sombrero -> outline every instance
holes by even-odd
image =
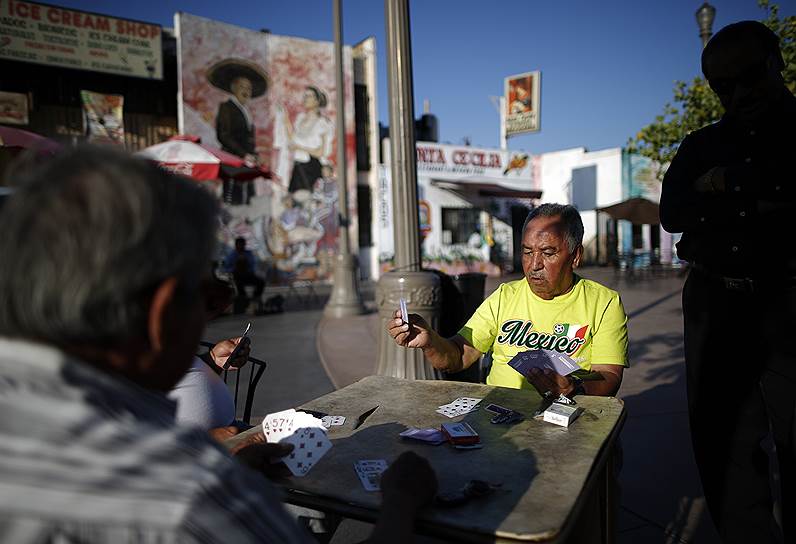
[[[232,92],[230,87],[233,80],[239,77],[245,77],[252,83],[252,97],[257,97],[262,95],[266,92],[268,84],[267,76],[263,70],[257,65],[247,60],[230,58],[222,60],[214,64],[207,71],[207,79],[214,86],[228,92]]]

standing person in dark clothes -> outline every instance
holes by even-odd
[[[796,347],[790,338],[796,321],[796,257],[793,222],[796,215],[796,182],[791,158],[796,122],[796,98],[787,90],[781,72],[785,68],[777,36],[760,22],[746,21],[726,26],[709,41],[702,55],[702,71],[727,112],[720,121],[686,136],[664,179],[660,210],[662,224],[668,232],[684,232],[677,253],[692,266],[683,290],[684,334],[691,432],[694,450],[709,509],[721,536],[727,542],[774,542],[781,536],[772,516],[774,497],[781,492],[782,526],[785,542],[796,542],[796,466],[794,454],[794,408],[796,404]],[[760,443],[772,431],[780,473],[780,490],[771,490],[768,458]]]
[[[238,292],[238,296],[245,296],[245,286],[254,286],[253,298],[259,305],[265,285],[264,280],[255,274],[256,265],[256,260],[252,251],[246,249],[246,242],[245,238],[239,237],[235,239],[235,249],[229,253],[224,262],[224,267],[225,271],[233,274],[233,278]]]

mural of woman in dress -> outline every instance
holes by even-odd
[[[331,154],[334,132],[334,124],[324,116],[322,111],[327,104],[327,97],[325,93],[315,86],[307,86],[303,96],[303,105],[306,111],[299,113],[292,124],[285,118],[286,129],[289,142],[288,147],[293,153],[293,166],[288,189],[291,194],[301,190],[312,191],[317,180],[322,177],[322,165]]]

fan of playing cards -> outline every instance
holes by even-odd
[[[323,456],[332,446],[332,442],[328,439],[322,420],[306,413],[291,409],[267,415],[262,423],[263,432],[268,442],[275,443],[289,443],[294,445],[293,451],[281,459],[294,476],[304,476]]]
[[[551,350],[539,349],[518,352],[508,363],[511,367],[524,376],[529,377],[531,368],[537,368],[541,370],[546,369],[552,370],[561,375],[565,376],[582,368],[568,355]]]

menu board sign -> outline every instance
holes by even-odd
[[[0,59],[5,59],[153,79],[163,79],[162,63],[161,27],[157,25],[32,2],[12,0],[0,0]]]

